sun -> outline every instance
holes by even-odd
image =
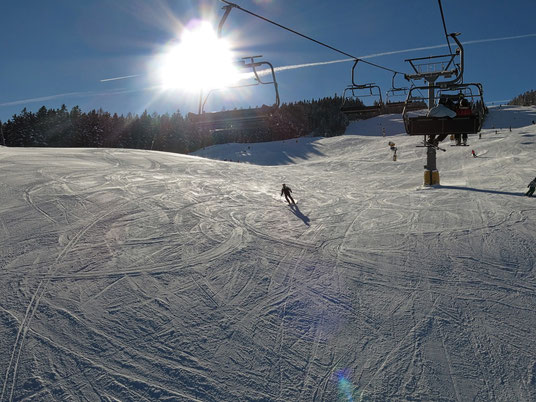
[[[195,91],[226,87],[231,85],[238,80],[239,75],[233,60],[233,55],[227,42],[219,37],[208,22],[199,22],[194,28],[183,30],[180,43],[169,45],[159,61],[159,73],[162,86],[166,89],[180,89],[188,91]]]

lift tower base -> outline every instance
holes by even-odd
[[[426,186],[430,186],[439,185],[440,183],[439,176],[439,172],[436,170],[425,170],[424,175],[424,185]]]
[[[439,173],[437,169],[436,158],[436,148],[430,145],[427,148],[427,165],[423,168],[425,168],[424,177],[424,185],[429,186],[440,185]]]

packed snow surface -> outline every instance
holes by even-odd
[[[330,138],[307,138],[275,143],[222,145],[198,151],[199,157],[137,150],[97,149],[0,148],[0,373],[1,401],[69,400],[268,401],[536,401],[536,302],[535,259],[536,199],[522,196],[536,173],[536,108],[504,107],[491,109],[481,138],[470,136],[468,147],[451,147],[447,139],[437,155],[441,186],[430,188],[422,187],[426,150],[418,146],[423,138],[405,136],[400,116],[389,115],[351,124],[345,136]],[[289,207],[280,196],[282,182],[291,187],[298,206]],[[389,141],[398,147],[398,161],[393,161]]]

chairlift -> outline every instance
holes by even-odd
[[[351,120],[364,119],[377,116],[381,114],[383,110],[383,101],[380,87],[374,83],[360,84],[355,84],[355,68],[360,59],[356,59],[352,68],[352,84],[346,87],[343,92],[343,102],[340,110]],[[368,98],[373,98],[373,105],[366,105],[364,100]]]
[[[207,130],[210,132],[225,131],[235,131],[255,129],[265,126],[267,122],[272,116],[273,112],[280,106],[280,100],[278,86],[273,65],[267,61],[258,61],[257,58],[263,57],[262,55],[244,57],[237,62],[241,68],[250,69],[253,74],[253,83],[244,84],[230,87],[210,90],[204,98],[201,92],[200,96],[198,114],[189,113],[188,117],[198,129]],[[208,98],[216,91],[224,89],[236,89],[256,86],[261,85],[269,85],[273,86],[275,94],[275,102],[270,106],[264,105],[254,108],[227,110],[216,112],[206,112],[205,108]],[[224,24],[233,8],[237,8],[237,5],[230,3],[222,7],[225,11],[218,25],[218,37],[221,37]],[[262,66],[268,66],[272,78],[271,81],[263,81],[261,71],[257,70]]]
[[[456,84],[414,87],[409,90],[406,105],[403,112],[403,118],[407,135],[435,135],[444,137],[451,134],[477,134],[481,129],[485,114],[485,106],[483,98],[483,89],[481,83],[460,83]],[[451,109],[457,113],[455,117],[436,117],[429,115],[430,111],[426,114],[422,112],[411,112],[410,103],[418,99],[414,94],[415,91],[428,91],[432,88],[436,94],[434,100],[436,105],[441,104]],[[424,102],[428,99],[421,97],[420,102]],[[467,106],[463,106],[462,100],[466,101]],[[466,114],[461,113],[464,108],[466,109]]]
[[[256,58],[262,57],[262,55],[243,57],[239,62],[240,66],[247,69],[251,69],[254,82],[246,84],[212,90],[208,92],[204,100],[200,101],[200,108],[199,114],[189,113],[189,119],[200,129],[212,132],[221,131],[233,131],[254,129],[264,127],[266,123],[271,117],[280,104],[280,100],[277,82],[273,65],[267,61],[257,61]],[[275,97],[275,101],[271,106],[265,105],[254,108],[227,110],[215,112],[207,112],[205,108],[208,99],[214,92],[223,90],[236,90],[240,88],[252,87],[259,85],[270,85],[274,87]],[[258,68],[264,65],[268,66],[272,79],[269,81],[264,81]]]
[[[410,88],[411,87],[399,87],[395,86],[395,78],[398,72],[394,72],[392,80],[392,87],[386,93],[386,100],[384,106],[385,113],[392,114],[402,114]],[[414,110],[423,109],[427,107],[424,102],[414,101],[412,100],[408,105],[409,110]]]
[[[450,35],[458,46],[455,52],[445,55],[405,60],[410,63],[416,73],[412,75],[406,75],[406,79],[418,80],[423,79],[429,82],[429,86],[415,86],[410,89],[403,112],[403,118],[407,135],[428,135],[432,138],[436,137],[443,138],[451,134],[477,134],[481,129],[486,109],[483,98],[483,89],[481,83],[463,83],[464,61],[463,46],[458,39],[459,33],[451,33]],[[421,97],[420,102],[428,101],[429,109],[425,115],[423,111],[413,113],[410,106],[419,98],[413,94],[418,91],[427,92],[427,97]],[[443,117],[435,116],[431,113],[435,104],[438,108],[440,104],[455,110],[457,114],[453,117]],[[462,98],[467,101],[467,106],[460,107]],[[447,81],[436,81],[441,77],[450,79]],[[429,60],[427,64],[418,64],[425,59]],[[459,58],[459,63],[455,62],[456,58]]]

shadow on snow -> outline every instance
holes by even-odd
[[[310,221],[309,217],[305,215],[301,212],[296,204],[291,204],[289,205],[291,210],[294,214],[295,215],[303,221],[305,225],[310,226]]]
[[[519,193],[500,191],[494,190],[480,189],[468,187],[441,185],[436,188],[443,189],[461,190],[470,191],[488,193],[493,194],[497,194],[515,196],[524,196],[524,193]]]
[[[217,145],[192,153],[192,155],[203,157],[211,159],[245,163],[264,166],[272,166],[293,164],[297,160],[307,160],[312,156],[325,156],[320,150],[321,146],[318,142],[319,137],[303,137],[299,138],[281,141],[257,143],[233,143]]]

